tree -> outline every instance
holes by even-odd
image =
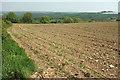
[[[2,18],[2,20],[6,20],[6,15],[3,15]]]
[[[41,21],[43,23],[49,23],[51,18],[48,16],[42,16]]]
[[[22,19],[24,23],[32,23],[34,19],[33,15],[31,14],[33,13],[28,12],[26,13],[25,13]]]
[[[73,18],[74,22],[74,23],[78,23],[82,20],[80,18],[76,17]]]
[[[70,17],[65,17],[64,20],[65,23],[73,23],[75,21]]]
[[[116,21],[120,21],[120,17],[116,19]]]
[[[52,19],[51,18],[50,23],[63,23],[63,20],[61,19]]]
[[[58,22],[56,23],[63,23],[63,21],[64,20],[60,19],[55,20]]]
[[[17,15],[13,12],[9,12],[6,16],[4,16],[5,19],[11,21],[13,23],[17,23],[19,19],[18,19]]]

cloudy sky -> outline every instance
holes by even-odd
[[[3,2],[118,2],[120,0],[0,0]]]
[[[47,11],[62,12],[97,12],[107,10],[113,11],[117,12],[118,10],[118,1],[120,0],[2,0],[2,10],[5,11]]]

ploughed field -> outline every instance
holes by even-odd
[[[90,77],[99,78],[97,77],[106,78],[113,78],[117,77],[118,55],[118,44],[118,23],[116,22],[97,22],[93,23],[81,23],[61,24],[14,24],[12,27],[8,29],[8,32],[17,43],[23,48],[24,48],[30,58],[34,60],[38,68],[38,70],[37,71],[33,73],[31,77],[36,78],[53,78],[70,77],[74,77],[81,78]]]

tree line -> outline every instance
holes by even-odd
[[[16,15],[17,14],[13,12],[9,12],[9,13],[3,16],[2,17],[3,20],[7,20],[12,22],[13,23],[33,23],[37,24],[42,23],[46,24],[49,23],[78,23],[82,21],[81,19],[77,17],[72,17],[74,18],[70,17],[65,17],[57,19],[47,16],[43,16],[39,18],[35,19],[37,18],[34,18],[33,14],[29,12],[25,13],[24,14],[22,18],[20,18]]]

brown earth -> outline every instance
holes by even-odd
[[[14,24],[10,29],[9,27],[8,32],[17,43],[23,48],[24,48],[30,58],[33,59],[38,67],[38,70],[32,74],[31,78],[53,78],[72,77],[83,78],[88,77],[101,78],[115,78],[119,75],[117,75],[118,65],[118,23],[116,22],[96,22],[94,23],[82,23],[62,24]]]

